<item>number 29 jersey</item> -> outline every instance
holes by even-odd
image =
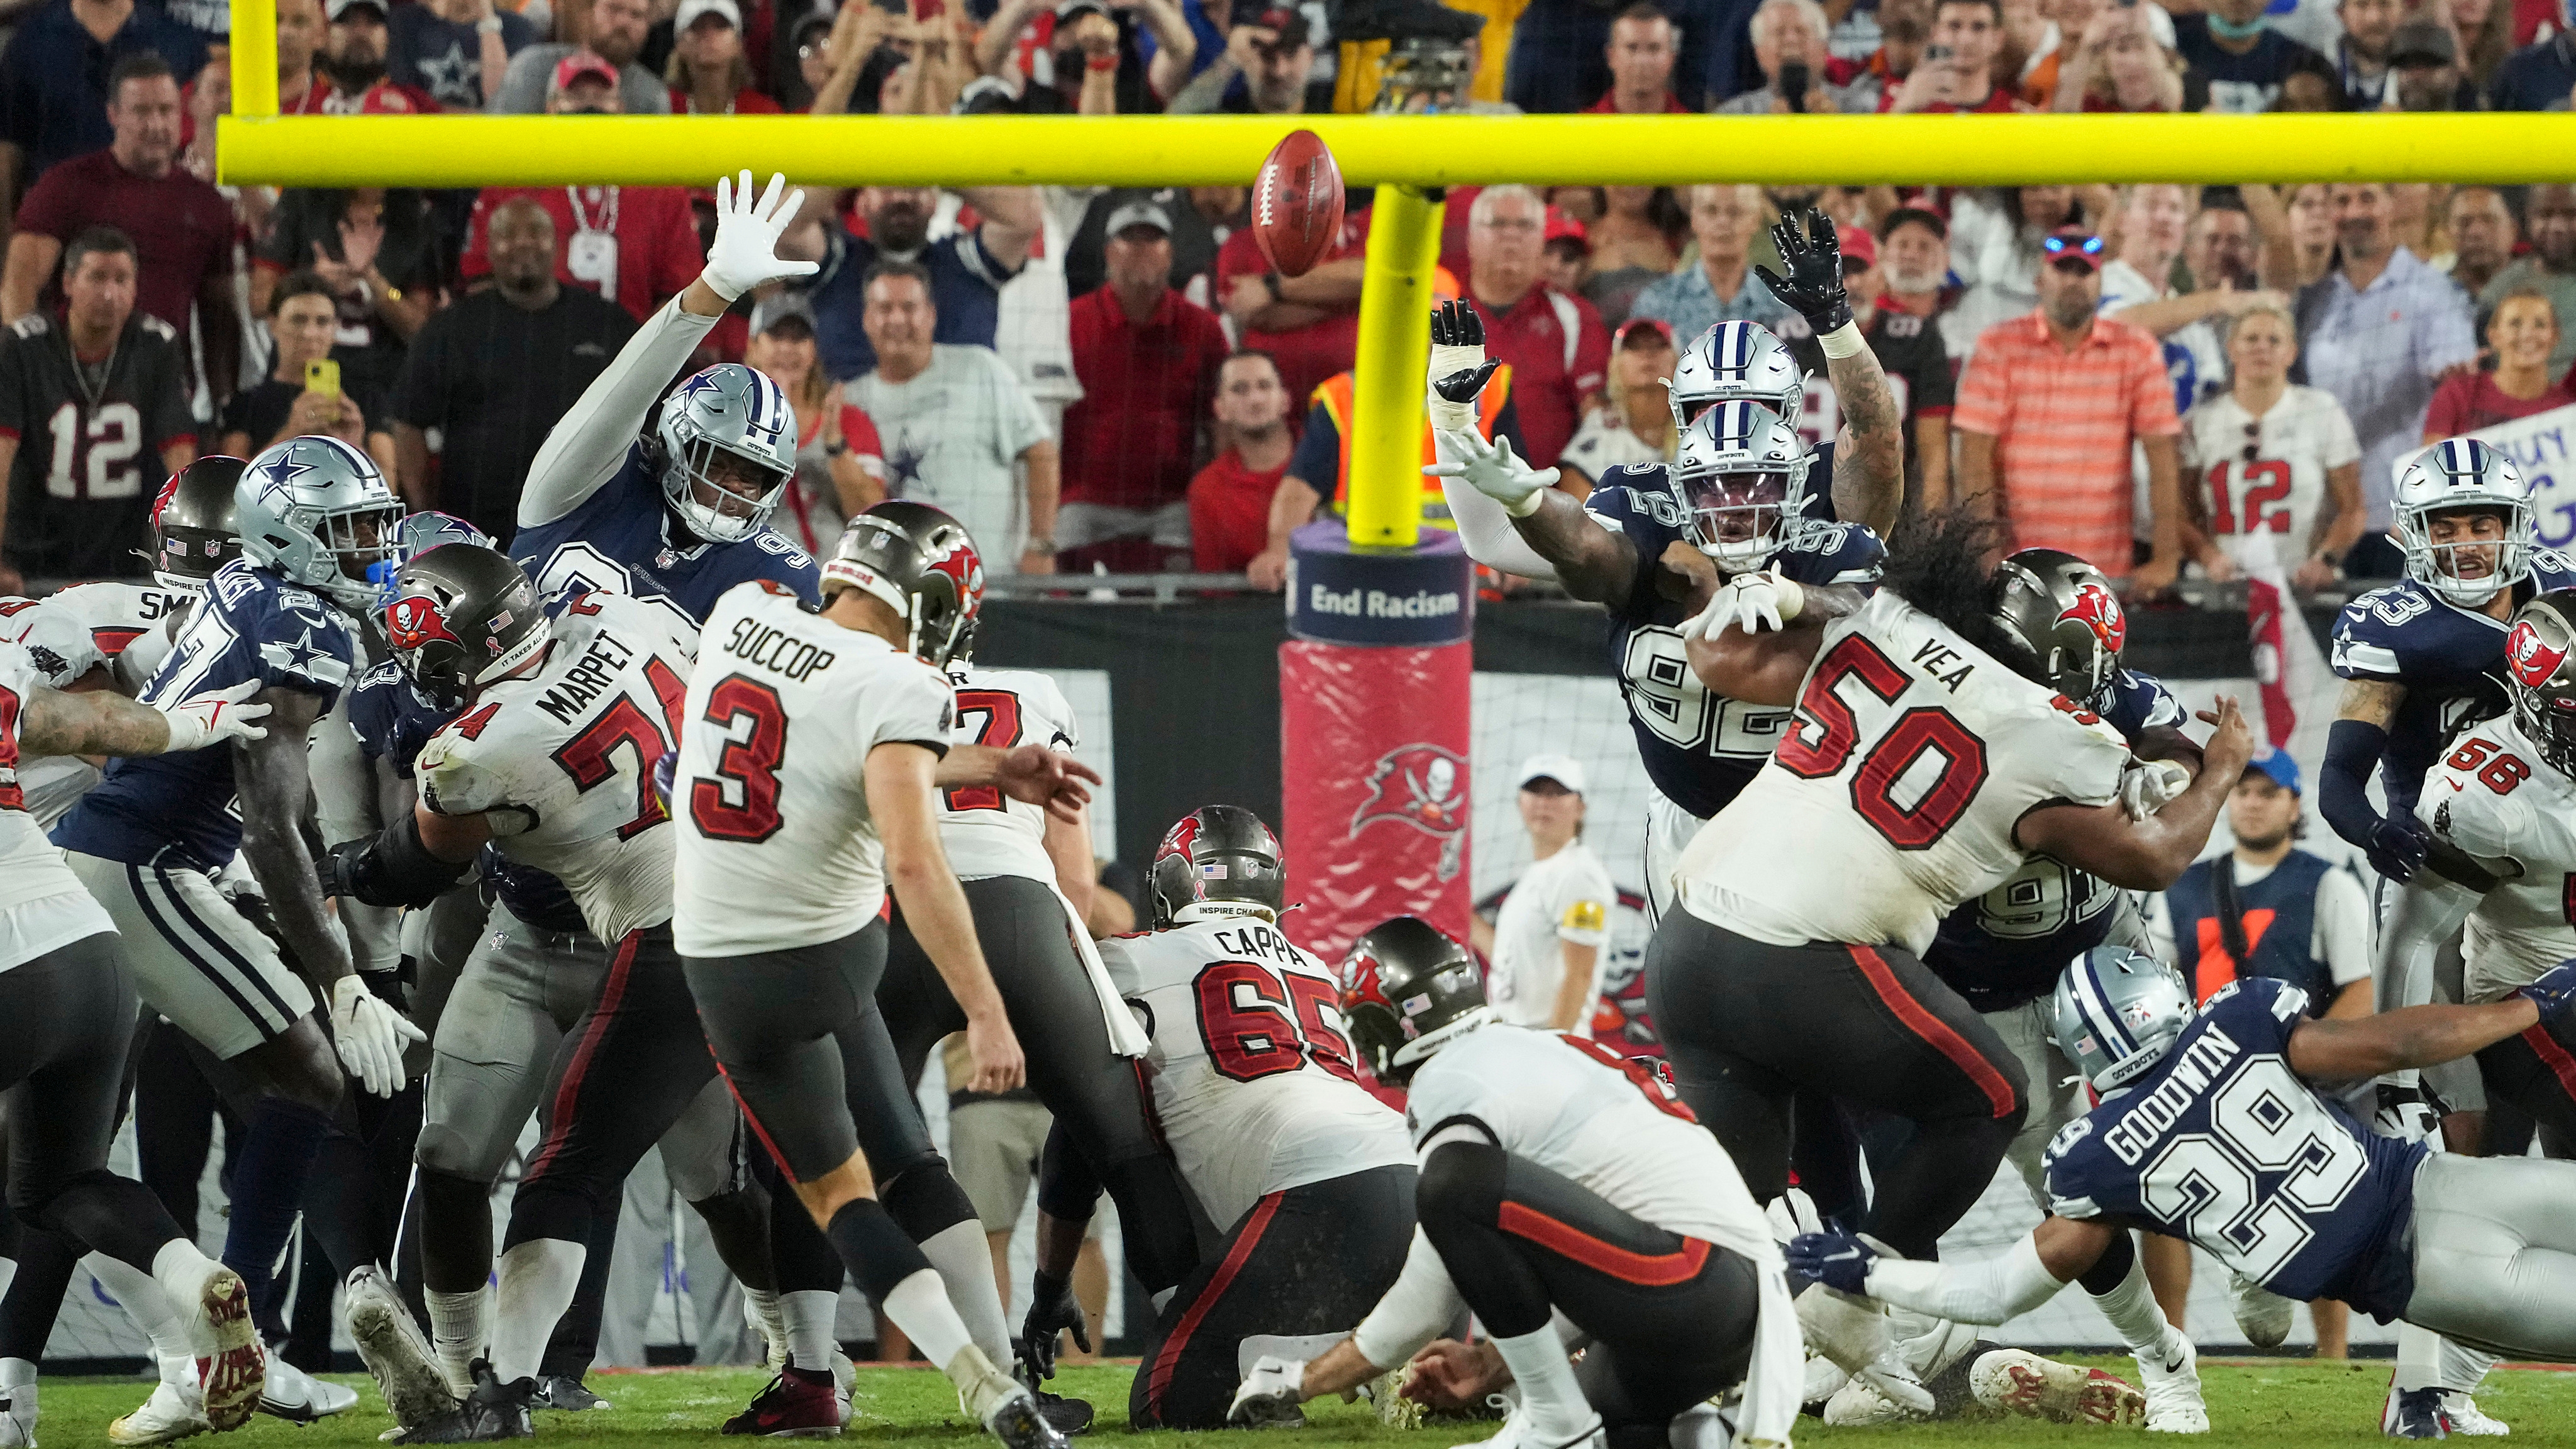
[[[1042,806],[1009,798],[997,786],[968,786],[941,790],[939,822],[943,848],[953,870],[962,880],[1007,875],[1054,883],[1057,873],[1044,845],[1047,814]],[[952,666],[948,675],[955,692],[955,722],[950,742],[1008,749],[1031,742],[1069,753],[1079,746],[1074,716],[1055,681],[1041,672]]]
[[[2576,927],[2569,922],[2576,903],[2576,782],[2544,762],[2510,713],[2453,737],[2453,748],[2426,776],[2416,813],[2432,833],[2484,863],[2511,862],[2522,870],[2485,893],[2464,925],[2465,999],[2474,1004],[2498,1000],[2576,954]]]
[[[2043,804],[2104,805],[2116,799],[2129,750],[2121,735],[2098,716],[2011,671],[1944,624],[1886,592],[1828,627],[1776,754],[1731,805],[1700,829],[1681,861],[1682,904],[1701,919],[1756,940],[1792,947],[1810,942],[1897,943],[1919,957],[1931,943],[1942,915],[2009,878],[2026,860],[2013,832],[2024,814]]]
[[[1230,1226],[1267,1194],[1383,1166],[1411,1164],[1413,1157],[1402,1117],[1361,1088],[1338,1002],[1339,986],[1328,970],[1264,919],[1250,915],[1190,923],[1100,943],[1112,980],[1141,1013],[1152,1044],[1145,1058],[1156,1116],[1184,1177],[1216,1225]]]
[[[1789,711],[1732,700],[1708,692],[1686,662],[1680,628],[1692,614],[1687,604],[1666,598],[1656,589],[1657,565],[1669,545],[1687,540],[1686,521],[1661,464],[1609,469],[1584,504],[1587,514],[1601,527],[1630,539],[1639,564],[1630,596],[1604,602],[1611,618],[1610,646],[1642,762],[1655,788],[1687,813],[1704,820],[1721,809],[1751,780],[1780,739]],[[1859,525],[1809,522],[1768,566],[1803,586],[1874,582],[1886,551],[1875,533]]]
[[[660,925],[671,915],[672,831],[652,784],[655,765],[672,746],[673,717],[687,684],[691,637],[667,611],[622,595],[593,593],[566,602],[537,673],[485,686],[469,708],[432,735],[413,762],[424,806],[442,816],[484,814],[504,857],[553,874],[570,890],[592,935],[613,947],[633,931]]]
[[[2305,992],[2270,978],[2243,978],[2214,994],[2154,1070],[2060,1131],[2046,1149],[2045,1172],[2052,1213],[2072,1219],[2106,1219],[2140,1225],[2194,1242],[2249,1279],[2296,1301],[2333,1297],[2383,1321],[2400,1317],[2413,1286],[2410,1235],[2414,1177],[2426,1148],[2369,1132],[2323,1101],[2287,1063],[2288,1040],[2309,1008]]]

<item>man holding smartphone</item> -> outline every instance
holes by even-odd
[[[2001,114],[2031,110],[2010,92],[1994,84],[1993,69],[2003,30],[2000,0],[1936,0],[1930,42],[1923,59],[1902,85],[1881,96],[1881,113],[1964,113]]]
[[[1756,63],[1766,82],[1761,88],[1735,95],[1712,109],[1719,114],[1750,114],[1837,113],[1844,108],[1829,88],[1819,84],[1819,73],[1827,60],[1831,21],[1817,0],[1765,0],[1752,16],[1750,31]]]

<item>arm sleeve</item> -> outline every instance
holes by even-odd
[[[1004,459],[1014,459],[1037,443],[1049,440],[1052,436],[1034,401],[1009,365],[987,349],[984,353],[990,386],[994,395],[994,414],[1003,430]]]
[[[954,691],[946,676],[926,666],[905,672],[900,680],[866,695],[867,706],[875,711],[861,757],[883,743],[907,743],[920,745],[943,757],[948,750],[954,721]]]
[[[862,408],[844,404],[842,411],[842,429],[845,442],[862,467],[881,477],[886,473],[881,437],[869,415]]]
[[[552,522],[568,514],[617,473],[644,420],[663,389],[717,320],[682,312],[676,298],[657,310],[556,424],[532,462],[518,509],[518,523],[525,528]]]
[[[1374,1365],[1382,1369],[1404,1363],[1446,1329],[1464,1304],[1442,1261],[1418,1226],[1398,1279],[1352,1334],[1353,1346]]]
[[[2368,783],[2387,746],[2385,729],[2361,720],[2337,719],[2332,723],[2319,784],[2319,810],[2338,837],[2365,849],[2382,818],[2368,799]]]
[[[1998,1326],[2047,1302],[2066,1286],[2051,1275],[2042,1263],[2033,1237],[2025,1236],[2003,1255],[1965,1262],[1919,1262],[1881,1257],[1870,1268],[1867,1283],[1871,1296],[1887,1303],[1963,1323]]]
[[[2327,963],[2333,984],[2340,987],[2371,978],[2373,973],[2369,941],[2371,914],[2367,898],[2358,880],[2343,869],[2330,870],[2321,880],[2314,903],[2316,923],[2312,954]]]
[[[1445,477],[1440,481],[1463,547],[1475,562],[1513,574],[1550,582],[1556,581],[1555,569],[1520,536],[1500,502],[1479,491],[1460,477]],[[1456,461],[1451,445],[1435,433],[1435,452],[1442,463]]]

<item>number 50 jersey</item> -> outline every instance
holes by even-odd
[[[1813,941],[1899,944],[1921,957],[1944,913],[2012,876],[2026,858],[2013,833],[2022,815],[2043,804],[2105,805],[2116,799],[2129,750],[2119,733],[2094,714],[2011,671],[1944,624],[1886,592],[1830,625],[1802,685],[1796,712],[1774,756],[1732,804],[1701,828],[1680,863],[1684,906],[1702,919],[1753,939],[1792,947]]]
[[[1414,1159],[1402,1117],[1361,1088],[1331,972],[1265,920],[1248,915],[1193,923],[1101,942],[1104,961],[1123,994],[1142,1011],[1153,1044],[1146,1057],[1158,1122],[1184,1177],[1216,1225],[1232,1225],[1264,1195],[1384,1166],[1410,1165]]]
[[[2318,1097],[2288,1066],[2288,1041],[2309,1006],[2304,991],[2270,978],[2243,978],[2214,994],[2154,1071],[2059,1132],[2047,1149],[2045,1170],[2052,1211],[2061,1217],[2133,1223],[2192,1241],[2250,1280],[2291,1299],[2335,1298],[2384,1321],[2400,1317],[2414,1286],[2409,1237],[2414,1177],[2427,1149],[2366,1131]]]

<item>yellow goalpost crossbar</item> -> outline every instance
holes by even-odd
[[[1383,188],[1362,296],[1349,518],[1355,544],[1408,547],[1417,537],[1424,318],[1441,206],[1425,193],[1451,185],[1897,184],[1962,186],[2067,183],[2576,182],[2576,113],[1991,116],[1608,116],[806,117],[278,116],[275,0],[233,0],[232,114],[218,119],[218,179],[230,185],[460,187],[584,184],[703,186],[740,169],[819,186],[1033,184],[1132,186],[1248,185],[1266,153],[1291,129],[1313,129],[1331,148],[1348,185]]]

